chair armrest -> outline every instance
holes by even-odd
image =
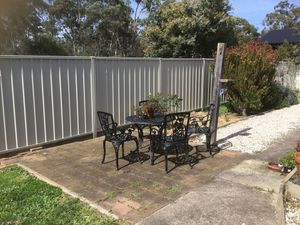
[[[119,132],[123,134],[127,134],[131,135],[134,131],[136,128],[137,127],[133,124],[130,124],[126,125],[119,126],[116,128],[117,132]]]
[[[210,114],[209,116],[209,112],[207,115],[201,118],[199,118],[201,123],[203,126],[207,126],[208,121]]]
[[[209,114],[205,115],[207,116],[199,117],[192,117],[191,120],[191,125],[194,125],[199,126],[201,124],[202,126],[206,126],[208,122]]]

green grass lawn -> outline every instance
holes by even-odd
[[[91,208],[86,204],[77,199],[70,197],[63,193],[61,189],[52,186],[42,181],[31,175],[18,166],[11,166],[4,169],[0,170],[0,224],[29,224],[27,225],[38,224],[44,225],[51,224],[55,225],[84,224],[116,225],[120,222],[103,215],[97,211]]]

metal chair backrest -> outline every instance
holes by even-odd
[[[139,101],[138,105],[139,103],[139,106],[143,106],[145,104],[149,102],[149,100],[141,100],[143,101]]]
[[[208,111],[207,117],[207,121],[209,124],[207,125],[209,128],[212,123],[212,116],[214,112],[215,108],[215,105],[214,104],[210,104]]]
[[[164,116],[163,135],[163,139],[168,140],[177,142],[186,141],[188,136],[188,131],[190,119],[190,112],[180,112],[178,113],[174,113],[168,114]]]
[[[100,111],[97,112],[100,124],[103,132],[104,132],[105,136],[111,136],[115,134],[116,134],[117,123],[114,121],[113,116],[112,114],[106,112]]]

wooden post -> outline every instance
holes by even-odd
[[[212,132],[211,140],[211,144],[212,146],[216,146],[217,135],[218,119],[219,112],[220,98],[221,79],[222,79],[224,64],[225,56],[226,44],[224,43],[218,43],[215,67],[215,74],[214,78],[215,78],[214,82],[213,93],[213,100],[212,102],[215,106],[215,110],[213,111],[212,118],[212,123],[210,124],[210,128]]]

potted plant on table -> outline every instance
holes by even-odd
[[[154,116],[159,116],[172,111],[176,111],[180,106],[182,99],[177,95],[169,95],[165,97],[159,94],[153,95],[150,94],[148,97],[148,101],[146,102],[142,105],[136,108],[137,115],[149,118],[156,117]]]

